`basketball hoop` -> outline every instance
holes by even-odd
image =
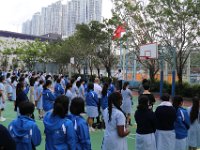
[[[158,47],[157,43],[150,43],[140,46],[140,60],[156,59],[158,58]]]
[[[140,56],[140,60],[147,60],[151,58],[148,56]]]

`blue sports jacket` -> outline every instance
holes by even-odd
[[[75,138],[76,138],[74,129],[72,121],[66,118],[60,118],[59,116],[55,116],[51,113],[53,112],[48,112],[45,116],[43,121],[44,123],[46,138],[45,150],[76,150],[76,142]]]
[[[41,135],[40,131],[35,122],[35,121],[27,116],[20,115],[17,119],[14,120],[10,123],[8,128],[11,135],[15,141],[16,143],[16,150],[32,150],[34,146],[35,147],[39,145],[40,145],[41,141]]]
[[[81,116],[79,116],[71,114],[67,117],[73,122],[74,129],[76,133],[76,150],[91,150],[91,144],[90,139],[89,128],[87,123],[83,117]]]
[[[89,106],[93,106],[97,107],[99,102],[98,100],[98,96],[95,92],[91,90],[91,91],[87,93],[86,98],[86,105]]]
[[[43,108],[45,112],[49,111],[49,110],[53,109],[54,102],[56,97],[55,96],[49,89],[44,89],[42,94],[43,104]]]
[[[188,130],[190,126],[190,120],[187,110],[181,107],[180,106],[177,110],[176,115],[176,117],[177,115],[176,120],[174,124],[176,136],[176,139],[182,139],[187,137],[188,135]]]
[[[55,97],[57,97],[64,94],[64,90],[61,84],[60,83],[56,83],[54,89]]]
[[[103,110],[107,108],[108,106],[108,98],[111,93],[108,89],[107,94],[106,96],[102,96],[101,101],[101,106]]]

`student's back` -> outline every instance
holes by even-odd
[[[32,114],[33,114],[34,109],[34,105],[32,103],[28,102],[22,102],[19,107],[20,113],[21,115],[16,119],[11,122],[8,128],[11,135],[15,141],[16,143],[16,149],[19,150],[31,150],[33,149],[41,143],[41,135],[40,131],[35,122],[30,116]]]
[[[160,130],[173,130],[174,128],[174,123],[176,119],[176,112],[174,108],[171,106],[162,105],[158,106],[155,112],[156,117],[157,121],[157,129]]]
[[[89,132],[89,128],[87,123],[83,117],[81,116],[79,116],[71,114],[71,115],[68,116],[68,117],[73,123],[76,134],[76,141],[77,145],[76,146],[76,150],[91,150],[91,145]]]
[[[53,112],[48,112],[45,116],[44,118],[44,122],[46,138],[46,146],[45,144],[46,150],[75,150],[75,144],[73,124],[72,121],[66,118],[60,118],[59,116],[55,116],[51,113]]]

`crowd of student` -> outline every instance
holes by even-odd
[[[60,75],[52,75],[44,73],[33,73],[24,74],[14,73],[12,75],[9,73],[0,76],[0,121],[7,120],[3,116],[3,111],[6,105],[6,99],[13,101],[17,117],[8,125],[8,130],[0,124],[0,149],[7,150],[28,150],[35,149],[41,142],[41,132],[33,118],[37,117],[43,121],[45,137],[45,150],[58,150],[62,149],[69,150],[91,150],[90,132],[96,131],[95,127],[105,127],[101,150],[128,150],[127,137],[130,133],[129,126],[132,126],[131,119],[133,100],[132,92],[129,88],[128,82],[124,83],[120,91],[117,91],[111,79],[107,82],[101,84],[99,79],[95,78],[94,82],[87,83],[80,77],[74,79],[70,79],[66,76]],[[193,97],[193,104],[187,111],[183,106],[183,98],[180,96],[173,97],[171,104],[169,94],[165,93],[160,98],[161,102],[154,112],[153,107],[156,101],[153,94],[150,93],[150,84],[148,80],[144,80],[139,90],[138,105],[134,115],[137,126],[136,133],[136,141],[135,146],[136,150],[187,150],[185,149],[195,150],[200,147],[200,102],[198,97]],[[39,116],[34,116],[34,110],[36,106]],[[87,122],[81,115],[86,112],[87,118]]]

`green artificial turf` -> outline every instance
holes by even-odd
[[[135,132],[136,126],[135,122],[133,118],[134,113],[136,109],[137,103],[137,97],[134,97],[134,102],[132,116],[132,122],[133,126],[130,127],[131,132],[128,136],[127,138],[128,144],[128,149],[130,150],[134,150],[135,148]],[[15,113],[13,109],[14,109],[13,102],[6,101],[6,108],[4,112],[3,111],[3,115],[7,120],[4,122],[0,122],[2,124],[7,127],[10,122],[15,118],[16,118],[16,111]],[[90,133],[91,137],[92,149],[95,150],[101,150],[101,145],[103,137],[103,130],[95,130],[97,131],[93,132]],[[45,150],[45,141],[44,128],[43,123],[42,121],[38,119],[38,113],[36,109],[35,111],[35,119],[40,129],[42,136],[42,141],[41,145],[37,147],[37,150]]]

